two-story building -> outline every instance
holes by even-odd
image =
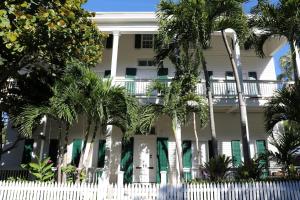
[[[111,77],[114,83],[126,87],[130,93],[145,102],[150,98],[155,99],[160,97],[146,95],[147,87],[154,79],[171,79],[174,75],[175,69],[170,61],[164,60],[164,70],[159,70],[153,65],[154,49],[154,35],[157,34],[158,25],[155,13],[148,12],[136,13],[97,13],[94,19],[100,30],[108,34],[103,55],[103,61],[93,70],[103,77]],[[116,182],[124,171],[124,182],[160,182],[161,176],[166,170],[168,182],[176,182],[178,171],[174,136],[172,132],[170,119],[163,117],[155,124],[153,132],[148,135],[136,135],[128,142],[123,142],[121,130],[113,126],[109,135],[105,136],[99,132],[96,143],[92,145],[93,157],[86,161],[86,168],[99,168],[104,169],[104,176],[108,177],[111,182]],[[234,157],[234,165],[239,165],[243,160],[242,154],[240,122],[234,77],[228,56],[220,33],[215,33],[212,37],[212,47],[205,52],[209,72],[212,79],[212,90],[214,101],[215,120],[219,154]],[[240,47],[240,57],[242,65],[243,87],[247,105],[250,139],[250,149],[252,158],[267,148],[267,135],[264,126],[263,106],[276,89],[280,88],[285,83],[276,81],[275,63],[273,55],[282,45],[284,41],[269,39],[264,46],[266,57],[262,58],[258,57],[253,50],[245,50]],[[198,128],[201,157],[199,162],[196,156],[195,141],[192,124],[182,128],[183,154],[183,161],[186,178],[190,179],[199,176],[199,163],[203,165],[211,156],[211,137],[209,128]],[[30,160],[30,152],[39,145],[40,139],[37,137],[33,139],[27,139],[10,152],[4,155],[1,163],[2,169],[17,169],[20,163]],[[80,155],[84,132],[84,122],[80,122],[71,129],[65,164],[73,162]],[[58,146],[58,134],[57,125],[50,121],[46,128],[46,140],[43,152],[56,162]],[[200,95],[205,95],[204,76],[201,76],[196,90]],[[233,38],[232,32],[228,32],[228,37]],[[14,134],[10,134],[9,139],[13,140]],[[237,51],[233,45],[233,51]]]

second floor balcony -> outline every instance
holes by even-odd
[[[267,98],[273,96],[275,91],[282,88],[286,85],[291,84],[291,82],[280,81],[272,80],[243,80],[243,88],[244,96],[250,98]],[[127,89],[129,93],[133,95],[141,98],[145,97],[149,97],[148,90],[149,87],[153,81],[153,79],[116,79],[115,82],[118,85],[123,86]],[[212,93],[214,98],[235,98],[237,95],[236,85],[234,80],[212,80],[211,85]],[[196,90],[197,94],[205,96],[206,94],[206,87],[204,81],[199,81],[198,85]],[[159,81],[169,84],[171,83],[171,79],[159,79]],[[157,93],[153,92],[149,95],[156,98]]]

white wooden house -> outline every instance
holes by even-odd
[[[110,76],[116,84],[124,86],[142,101],[150,100],[146,95],[146,90],[151,81],[159,78],[171,79],[174,75],[175,70],[170,61],[164,60],[165,70],[159,71],[153,64],[152,60],[155,55],[153,49],[154,36],[157,32],[158,26],[155,13],[149,12],[139,12],[131,13],[97,13],[94,19],[100,30],[109,34],[103,54],[103,61],[94,70],[102,76]],[[168,182],[176,182],[178,172],[174,137],[172,133],[170,119],[163,117],[157,123],[152,133],[148,135],[136,135],[128,142],[122,141],[122,133],[118,128],[112,127],[108,136],[98,134],[96,143],[92,146],[93,152],[92,158],[86,161],[86,168],[103,168],[103,175],[111,182],[116,182],[122,171],[124,172],[124,182],[159,182],[161,172],[166,171]],[[233,75],[230,63],[220,33],[215,33],[212,37],[212,48],[205,52],[212,81],[216,127],[219,153],[234,157],[236,166],[243,161],[241,142],[241,136],[239,112]],[[269,39],[265,45],[265,51],[266,57],[262,58],[258,57],[253,50],[244,50],[241,46],[240,50],[241,70],[243,78],[243,87],[246,99],[248,116],[250,139],[250,149],[252,157],[268,148],[266,132],[264,128],[263,106],[276,89],[280,88],[285,83],[276,81],[275,63],[273,55],[280,47],[285,42],[277,39]],[[184,149],[183,159],[185,174],[188,179],[197,177],[199,168],[197,159],[195,155],[195,139],[193,133],[192,125],[188,125],[181,130]],[[25,140],[25,147],[22,142],[17,148],[4,155],[1,164],[1,169],[18,169],[20,162],[30,160],[30,152],[32,148],[39,148],[40,141],[39,136]],[[84,129],[84,119],[72,127],[66,157],[66,164],[77,158],[81,151]],[[58,126],[49,120],[46,130],[46,140],[44,148],[44,154],[50,156],[55,161],[58,145]],[[206,163],[211,155],[211,135],[208,127],[203,129],[198,128],[201,152],[201,164]],[[205,85],[201,76],[202,82],[197,85],[197,92],[205,96]],[[232,45],[237,57],[239,56],[239,46]],[[234,40],[234,33],[228,30],[228,36]],[[9,141],[13,141],[14,134],[10,134]],[[158,99],[154,95],[152,99]],[[15,132],[10,128],[11,133]]]

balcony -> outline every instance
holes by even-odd
[[[263,80],[244,80],[243,83],[244,96],[250,98],[265,98],[273,96],[275,91],[282,88],[286,85],[291,84],[291,82]],[[139,97],[147,97],[147,91],[153,79],[115,79],[115,83],[120,86],[124,86],[132,95]],[[215,98],[228,98],[237,96],[237,92],[235,82],[234,80],[212,80],[211,83],[212,93]],[[196,90],[197,94],[205,96],[206,92],[205,82],[202,81],[197,84],[197,88]],[[159,80],[165,83],[170,85],[171,80],[167,79],[165,80]],[[153,93],[149,96],[156,97],[157,93]]]

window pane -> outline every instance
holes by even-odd
[[[149,34],[144,34],[146,35],[142,35],[142,48],[153,48],[153,35]]]

